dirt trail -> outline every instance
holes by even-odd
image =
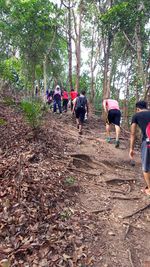
[[[150,205],[150,199],[141,193],[141,189],[144,184],[142,176],[140,160],[140,153],[136,151],[136,163],[135,167],[131,167],[128,155],[128,141],[122,134],[121,144],[119,149],[115,148],[114,144],[106,144],[105,139],[105,131],[104,124],[96,118],[90,119],[88,124],[84,125],[84,134],[80,137],[77,132],[75,122],[70,119],[70,115],[67,114],[60,119],[57,116],[56,120],[60,120],[60,131],[66,134],[66,136],[72,138],[67,144],[66,155],[71,155],[71,160],[69,165],[69,169],[74,177],[79,176],[80,193],[75,208],[91,215],[92,220],[85,228],[85,238],[84,242],[90,247],[90,252],[93,259],[93,267],[145,267],[150,266],[150,209],[148,209]]]
[[[76,127],[75,120],[71,119],[71,114],[55,115],[49,112],[46,116],[42,126],[35,134],[24,120],[19,109],[5,105],[0,107],[0,117],[6,121],[6,125],[0,126],[0,174],[1,186],[0,213],[1,217],[0,252],[0,266],[2,260],[9,259],[12,267],[115,267],[150,267],[150,199],[140,192],[144,182],[142,176],[139,150],[136,151],[136,165],[132,168],[128,156],[128,136],[122,131],[120,148],[116,149],[113,144],[106,144],[104,123],[94,116],[85,124],[83,136],[79,136]]]

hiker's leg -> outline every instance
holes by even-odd
[[[57,109],[56,105],[56,101],[54,99],[53,106],[53,112],[55,113]]]
[[[71,99],[71,112],[73,109],[73,103]]]
[[[79,133],[82,134],[83,125],[85,116],[85,112],[87,112],[83,109],[81,109],[80,112],[80,116],[79,117],[80,121],[79,128]]]
[[[150,172],[143,172],[144,178],[148,188],[144,191],[149,195],[150,195]]]
[[[79,132],[81,135],[83,127],[83,123],[80,122],[79,125]]]
[[[77,117],[76,119],[77,127],[80,123],[78,118]]]
[[[67,110],[67,99],[64,99],[63,102],[63,111],[66,112]]]
[[[62,108],[64,112],[65,110],[65,99],[63,99],[63,101]]]
[[[115,125],[116,137],[116,141],[118,141],[120,136],[120,127],[117,125]]]
[[[77,110],[79,109],[75,110],[75,114],[76,118],[77,128],[79,129],[80,120],[79,119],[79,110]]]
[[[107,138],[110,138],[110,134],[111,126],[110,124],[106,123],[106,130]]]
[[[67,113],[68,104],[68,100],[66,98],[65,105],[65,110]]]
[[[57,104],[58,104],[59,113],[61,114],[62,112],[61,104],[61,100],[58,100]]]

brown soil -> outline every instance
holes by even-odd
[[[6,119],[6,125],[0,126],[0,133],[1,137],[0,144],[1,205],[0,209],[1,221],[1,233],[0,237],[1,243],[0,251],[2,260],[9,260],[12,267],[37,266],[70,267],[145,267],[150,266],[150,199],[140,191],[144,184],[141,170],[140,153],[137,148],[136,155],[136,165],[132,168],[128,156],[129,135],[122,130],[120,149],[116,149],[113,143],[108,145],[105,141],[105,130],[103,122],[93,115],[85,125],[83,135],[79,137],[75,123],[70,114],[63,114],[62,117],[48,113],[42,126],[35,136],[31,130],[24,121],[19,110],[4,105],[0,109],[0,118]]]

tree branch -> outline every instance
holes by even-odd
[[[136,50],[134,46],[131,42],[130,40],[124,31],[123,32],[124,36],[130,45],[132,49],[132,51],[133,49],[135,53],[136,51]]]

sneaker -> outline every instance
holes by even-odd
[[[111,138],[109,137],[107,137],[106,140],[107,143],[110,143],[111,142]]]
[[[116,140],[115,143],[115,147],[118,148],[119,148],[120,143],[119,140]]]

